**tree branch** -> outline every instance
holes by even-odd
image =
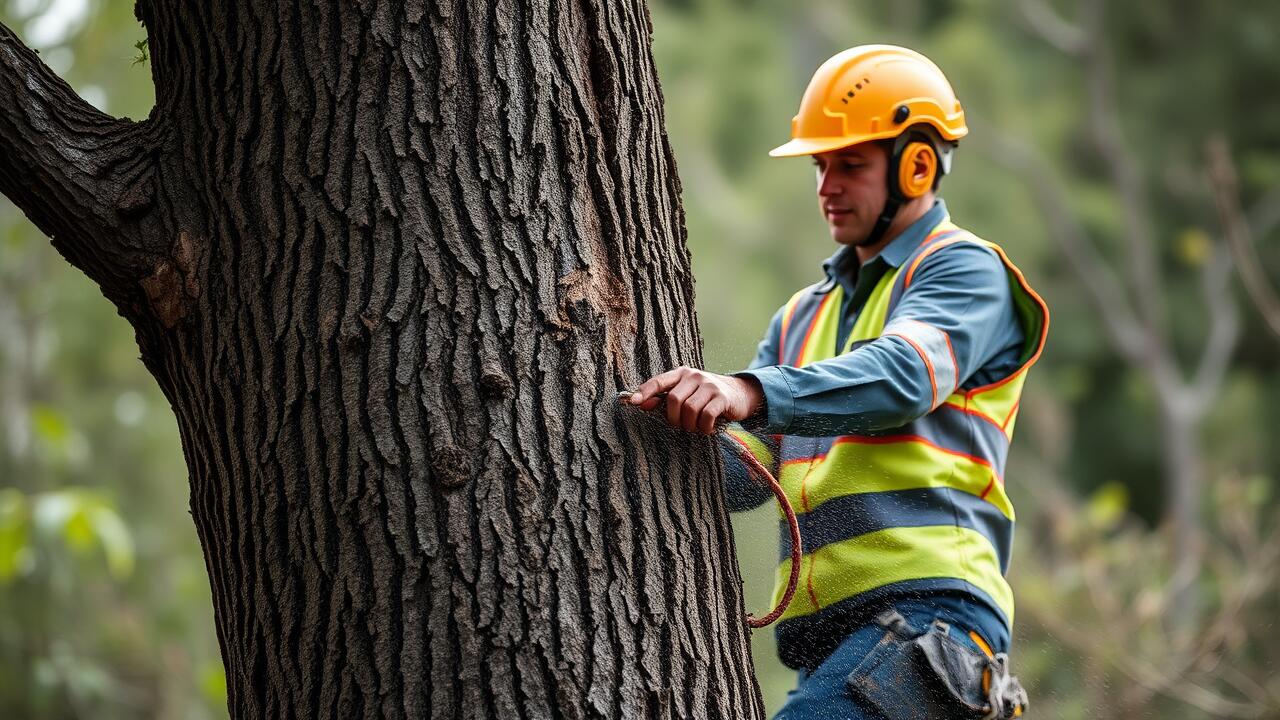
[[[98,283],[112,300],[119,298],[121,288],[134,285],[142,268],[135,257],[143,247],[126,239],[125,227],[148,211],[154,201],[152,123],[112,118],[83,100],[7,27],[0,23],[0,189],[51,241],[60,254]]]
[[[1025,25],[1047,43],[1066,55],[1074,57],[1079,55],[1086,49],[1089,39],[1079,27],[1064,19],[1044,0],[1019,0],[1018,7]]]
[[[1264,274],[1253,243],[1254,233],[1249,220],[1257,218],[1254,224],[1262,223],[1264,233],[1271,217],[1280,215],[1269,208],[1280,205],[1280,190],[1268,197],[1250,217],[1246,217],[1239,204],[1238,180],[1227,140],[1220,135],[1210,139],[1207,146],[1209,179],[1212,193],[1222,224],[1224,236],[1234,258],[1247,293],[1255,307],[1273,333],[1280,337],[1280,299]]]
[[[1229,281],[1232,264],[1231,256],[1224,252],[1215,252],[1206,262],[1201,271],[1201,284],[1202,292],[1209,315],[1209,334],[1190,385],[1190,401],[1195,404],[1195,412],[1202,416],[1218,398],[1219,391],[1229,366],[1229,361],[1239,339],[1241,327],[1238,308],[1232,295]]]
[[[1116,94],[1113,85],[1113,70],[1105,44],[1100,39],[1105,37],[1105,3],[1100,0],[1085,0],[1082,15],[1089,36],[1099,40],[1086,45],[1084,56],[1088,99],[1087,124],[1092,140],[1120,195],[1124,234],[1130,260],[1129,275],[1138,312],[1146,329],[1152,336],[1152,349],[1167,355],[1168,345],[1162,283],[1154,239],[1154,230],[1139,162],[1123,135],[1117,111]]]
[[[1132,365],[1144,368],[1148,366],[1147,344],[1143,341],[1146,336],[1130,302],[1114,274],[1069,206],[1065,190],[1039,157],[1023,143],[1013,139],[1010,133],[993,129],[989,131],[973,133],[973,140],[994,160],[1022,177],[1045,218],[1048,231],[1054,238],[1083,284],[1112,343],[1122,357]]]

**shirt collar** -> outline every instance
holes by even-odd
[[[867,263],[869,264],[880,259],[893,268],[900,267],[911,254],[928,235],[931,230],[948,217],[945,202],[939,197],[930,209],[910,225]],[[841,246],[837,251],[823,262],[823,268],[829,280],[852,282],[860,267],[856,254],[851,246]]]

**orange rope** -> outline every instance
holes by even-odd
[[[755,472],[767,479],[776,498],[788,521],[791,540],[791,566],[787,585],[783,595],[776,607],[769,614],[757,619],[749,612],[745,620],[750,628],[762,628],[776,621],[785,611],[792,599],[798,584],[802,554],[801,540],[797,517],[790,502],[778,481],[759,461],[749,449],[733,438],[739,449],[739,455]]]

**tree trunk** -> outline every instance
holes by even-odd
[[[1168,500],[1165,523],[1167,532],[1171,534],[1172,565],[1173,569],[1170,585],[1168,624],[1171,630],[1185,633],[1196,626],[1201,607],[1198,597],[1198,583],[1204,558],[1204,536],[1202,512],[1203,460],[1198,429],[1203,419],[1202,411],[1193,407],[1178,395],[1162,404],[1160,414],[1164,443],[1165,483]]]
[[[145,122],[112,119],[90,108],[0,25],[0,186],[134,325],[143,360],[173,405],[190,473],[191,509],[209,572],[232,717],[549,718],[760,717],[764,710],[752,673],[739,579],[714,443],[617,409],[615,393],[662,369],[701,361],[679,191],[650,50],[650,22],[642,1],[557,0],[541,3],[190,2],[139,0],[137,13],[147,29],[158,104]]]

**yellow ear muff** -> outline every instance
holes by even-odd
[[[920,142],[911,142],[902,150],[898,167],[898,177],[899,187],[903,195],[908,198],[916,198],[922,196],[932,188],[937,172],[937,156],[933,149],[928,143]],[[926,167],[926,171],[921,175],[917,175],[915,166],[919,163]]]

